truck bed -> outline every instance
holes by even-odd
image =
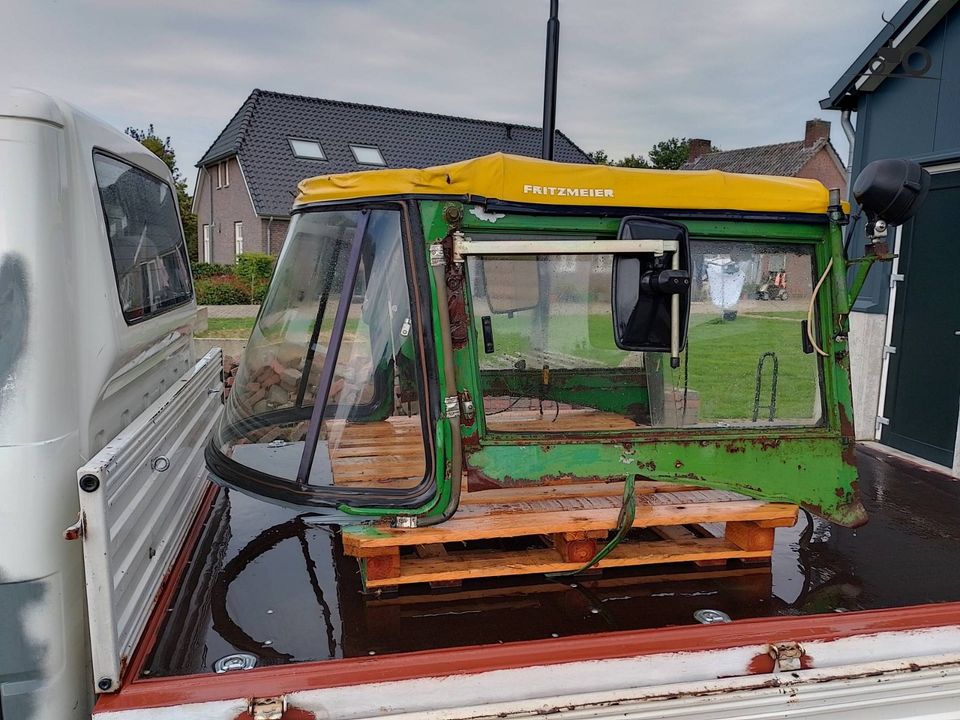
[[[257,656],[259,666],[631,630],[696,624],[695,612],[706,609],[723,611],[733,619],[804,615],[899,607],[960,600],[960,574],[953,570],[960,545],[960,484],[952,478],[863,447],[857,453],[863,499],[871,518],[867,526],[852,530],[801,514],[796,526],[779,530],[772,563],[759,566],[734,562],[718,569],[675,566],[605,572],[584,577],[476,580],[449,591],[407,586],[392,594],[363,595],[356,560],[344,556],[339,539],[332,529],[307,526],[294,512],[222,490],[211,500],[210,512],[142,670],[143,678],[209,673],[218,659],[239,651]]]

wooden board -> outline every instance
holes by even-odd
[[[369,527],[348,527],[343,530],[344,549],[350,554],[353,548],[389,547],[535,535],[570,531],[609,530],[616,528],[620,503],[610,503],[610,507],[566,509],[526,512],[505,512],[499,514],[456,516],[441,525],[405,530],[385,526]],[[725,522],[729,520],[760,521],[768,527],[789,527],[796,522],[797,506],[751,500],[642,504],[638,501],[633,527],[649,527],[659,525],[682,525],[698,523]]]
[[[342,529],[344,553],[358,558],[367,591],[414,583],[447,583],[482,577],[502,577],[578,570],[602,548],[610,532],[616,530],[622,503],[622,483],[610,483],[498,489],[465,494],[456,516],[441,525],[399,530],[383,524],[350,526]],[[736,493],[647,481],[638,488],[634,528],[649,528],[658,539],[631,538],[623,542],[594,567],[598,569],[668,563],[725,564],[729,559],[768,562],[773,550],[774,528],[795,524],[798,510],[796,506],[750,500]],[[499,540],[525,537],[527,548],[505,547]],[[477,547],[477,541],[485,541],[483,548]]]
[[[385,578],[367,578],[366,587],[370,589],[417,583],[561,572],[579,569],[583,563],[565,563],[554,549],[547,548],[507,552],[463,551],[449,554],[447,558],[401,558],[398,575]],[[743,550],[722,538],[703,539],[700,545],[680,546],[670,542],[649,542],[629,541],[622,543],[597,564],[598,568],[628,567],[643,565],[733,559],[764,559],[769,557],[769,552]]]

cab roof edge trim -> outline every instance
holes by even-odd
[[[829,203],[829,191],[819,181],[800,178],[737,174],[714,171],[645,170],[597,165],[563,163],[497,153],[451,164],[423,169],[385,169],[320,176],[301,181],[294,207],[323,202],[380,198],[386,196],[421,196],[481,197],[489,200],[529,205],[609,207],[656,207],[666,209],[714,210],[811,214],[826,213]]]

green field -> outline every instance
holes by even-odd
[[[256,318],[251,317],[247,318],[209,318],[207,330],[196,334],[197,338],[233,338],[248,339]]]

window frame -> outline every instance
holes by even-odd
[[[357,164],[372,167],[388,167],[382,151],[378,146],[372,145],[352,143],[348,143],[348,146]],[[380,158],[381,162],[365,162],[360,160],[356,152],[358,149],[363,150],[373,150],[377,152]]]
[[[234,229],[234,240],[235,258],[244,253],[243,221],[234,221],[233,225]]]
[[[328,158],[321,142],[315,139],[300,137],[288,136],[287,141],[292,153],[295,158],[316,161],[327,161]],[[312,143],[316,145],[320,152],[320,157],[308,156],[302,155],[297,152],[294,142],[301,142]]]
[[[439,350],[435,343],[431,286],[425,259],[415,244],[424,242],[424,230],[414,202],[375,201],[368,203],[332,204],[328,206],[310,206],[297,210],[294,215],[312,212],[336,211],[391,210],[399,213],[402,255],[410,307],[411,332],[416,353],[419,414],[425,464],[424,475],[415,487],[387,490],[371,488],[341,487],[331,494],[329,487],[312,486],[308,498],[298,497],[299,503],[288,494],[299,487],[296,481],[253,470],[227,456],[218,445],[219,431],[214,433],[205,452],[208,468],[230,485],[240,487],[243,491],[276,499],[279,495],[263,492],[263,488],[275,488],[286,501],[306,507],[329,508],[343,507],[384,510],[383,515],[414,510],[441,499],[440,487],[437,480],[438,452],[436,429],[440,419],[440,389],[435,370]],[[323,412],[317,414],[321,428],[330,404],[327,397]],[[324,371],[328,362],[337,363],[338,353],[324,360]],[[274,414],[268,413],[258,417],[266,420],[273,419]],[[285,241],[282,254],[290,245]],[[290,408],[275,412],[289,412]]]
[[[572,429],[561,432],[531,430],[511,431],[490,428],[486,421],[480,363],[482,349],[473,330],[476,324],[471,294],[468,309],[468,336],[466,349],[470,353],[475,397],[478,438],[481,445],[522,445],[534,442],[547,442],[560,445],[581,443],[587,435],[601,443],[607,443],[620,439],[650,442],[666,433],[684,433],[693,438],[722,437],[731,431],[742,434],[774,434],[781,435],[798,433],[802,435],[820,434],[835,430],[826,390],[827,384],[833,382],[829,363],[818,355],[814,355],[817,369],[817,384],[820,403],[820,414],[816,422],[808,424],[719,427],[703,426],[671,427],[644,427],[602,430],[590,429]],[[821,264],[820,243],[816,241],[779,239],[775,241],[751,237],[726,237],[719,239],[689,231],[691,246],[696,242],[741,242],[759,246],[793,245],[809,248],[814,284]],[[477,246],[485,236],[499,236],[507,234],[519,240],[536,240],[543,237],[544,231],[535,232],[512,228],[471,228],[465,231],[470,239],[478,238]],[[615,236],[584,230],[549,234],[558,238],[597,240],[615,240]],[[820,293],[815,309],[815,325],[823,314],[830,312],[827,306],[829,293]],[[537,255],[562,255],[566,253],[553,251],[537,253]],[[475,253],[474,257],[485,257],[484,253]],[[464,283],[471,282],[467,272]]]
[[[222,163],[217,162],[217,182],[216,189],[222,189],[223,185],[223,180]]]
[[[212,263],[213,254],[212,229],[212,225],[208,223],[202,225],[202,239],[204,251],[204,262],[208,263]]]
[[[91,166],[103,223],[102,228],[111,259],[111,272],[114,277],[117,301],[122,316],[127,327],[154,319],[195,301],[195,290],[184,232],[182,220],[176,200],[177,196],[175,188],[170,181],[131,161],[105,149],[94,146],[91,152]],[[98,155],[125,165],[150,177],[168,188],[173,199],[179,237],[179,245],[187,270],[186,274],[189,292],[182,300],[152,313],[133,318],[128,318],[128,313],[124,310],[120,296],[120,279],[116,270],[116,259],[109,229],[109,219],[103,199],[96,170],[96,159]]]
[[[222,161],[224,169],[224,187],[229,187],[230,185],[229,163],[229,159]]]

